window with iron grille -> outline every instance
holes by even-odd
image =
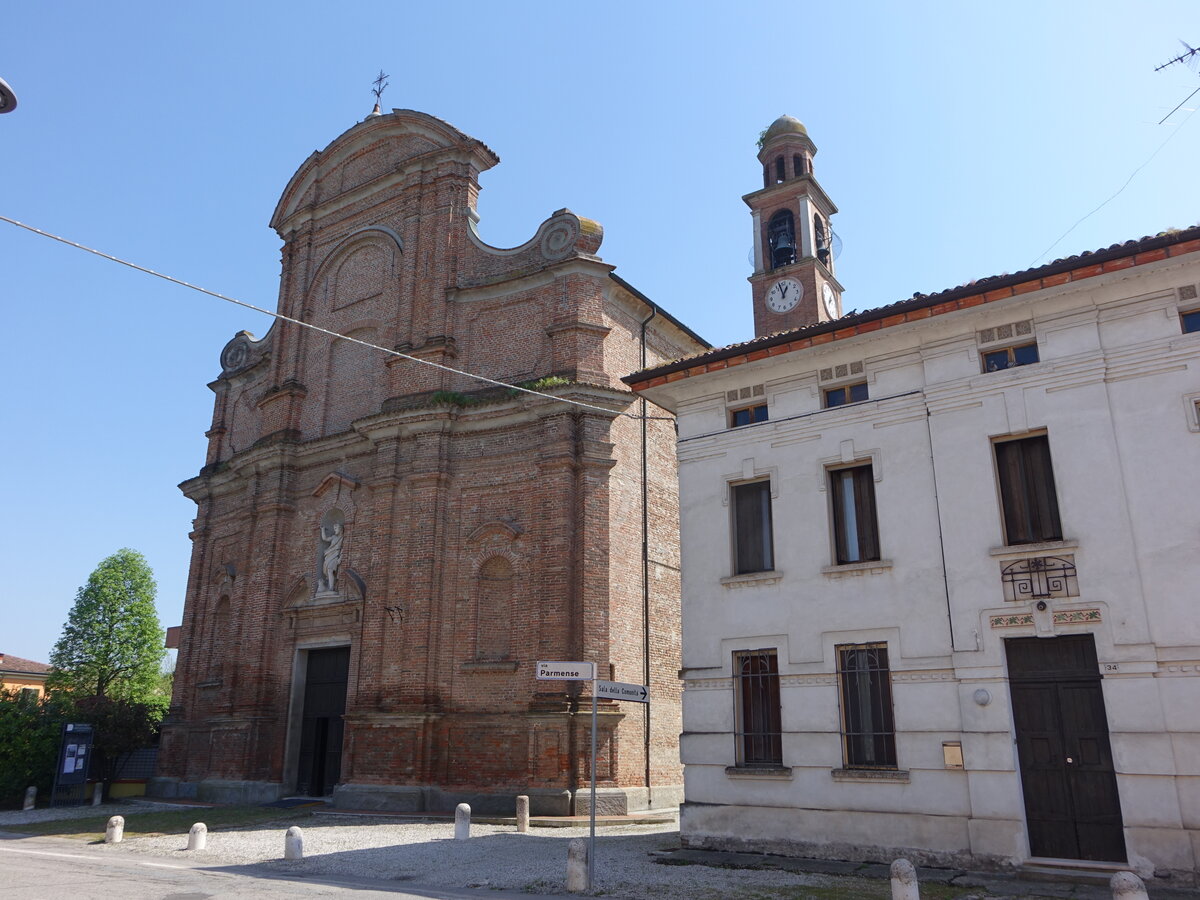
[[[1009,545],[1044,542],[1063,539],[1047,435],[1040,435],[1021,439],[996,442],[995,452],[1006,540]]]
[[[767,650],[739,651],[734,653],[734,668],[736,692],[736,733],[737,765],[747,767],[782,767],[781,714],[777,655],[774,649]]]
[[[847,768],[868,768],[893,769],[897,767],[893,713],[886,643],[861,645],[842,645],[837,647],[839,685],[841,697],[845,764]]]
[[[873,467],[869,464],[833,470],[829,472],[835,539],[835,556],[837,564],[846,564],[880,560],[878,529],[875,504]]]
[[[735,575],[774,570],[770,480],[735,485],[731,487],[733,518]]]

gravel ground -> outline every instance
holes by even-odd
[[[541,893],[563,893],[568,841],[588,835],[588,828],[535,828],[521,835],[511,826],[473,825],[469,841],[454,841],[452,823],[417,823],[323,815],[303,822],[304,860],[283,861],[284,826],[209,832],[206,851],[186,852],[187,835],[133,838],[104,848],[109,853],[137,853],[186,859],[196,865],[262,867],[272,871],[311,875],[351,874],[355,876],[393,880],[416,887],[481,887]],[[794,896],[787,888],[834,885],[846,879],[770,871],[725,870],[701,866],[667,866],[654,863],[651,852],[679,847],[677,824],[611,826],[597,830],[596,888],[607,897],[667,900],[719,900],[733,896]],[[203,810],[197,810],[197,821],[203,821]]]
[[[93,844],[92,849],[102,854],[145,855],[203,867],[298,876],[350,876],[394,881],[399,889],[489,888],[540,894],[564,894],[568,842],[588,835],[588,827],[534,828],[522,835],[512,826],[473,824],[469,841],[455,841],[451,821],[421,822],[329,814],[314,815],[297,808],[294,822],[303,829],[305,859],[294,862],[282,859],[288,818],[272,824],[209,831],[205,851],[187,852],[187,835],[131,836],[118,845]],[[679,848],[678,822],[655,824],[624,824],[597,828],[596,895],[629,900],[888,900],[891,891],[887,880],[763,869],[722,868],[717,865],[663,865],[655,862],[655,854]],[[1010,883],[975,889],[922,884],[922,896],[940,900],[1036,900],[1040,898],[1108,898],[1108,890],[1070,885],[1043,885]],[[0,831],[7,824],[96,815],[124,814],[153,809],[178,809],[178,805],[140,802],[76,808],[0,813]],[[194,821],[204,821],[205,808],[196,808]]]

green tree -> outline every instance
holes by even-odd
[[[73,710],[69,698],[50,695],[35,699],[22,696],[19,691],[0,690],[0,805],[7,805],[19,801],[27,786],[37,786],[40,797],[46,797],[52,785],[56,755],[63,723],[69,721]]]
[[[101,562],[78,593],[62,634],[51,654],[52,673],[46,686],[51,690],[67,690],[78,700],[89,697],[122,699],[137,703],[150,702],[160,681],[160,664],[165,654],[164,635],[155,610],[156,583],[149,565],[141,553],[123,548]]]

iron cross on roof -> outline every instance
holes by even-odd
[[[389,84],[387,80],[390,76],[387,75],[380,69],[378,77],[373,81],[374,87],[372,91],[376,99],[377,105],[381,100],[382,94]]]

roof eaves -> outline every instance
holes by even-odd
[[[844,316],[838,319],[759,337],[633,373],[621,380],[637,390],[709,371],[855,336],[861,334],[1103,274],[1193,252],[1200,252],[1200,225],[1188,229],[1129,241],[1095,251],[1089,251],[1016,273],[989,277],[933,294],[916,294],[910,299]],[[746,357],[731,363],[735,357]]]
[[[698,343],[710,349],[714,346],[681,321],[622,278],[610,272],[609,277],[626,290],[655,310],[657,315],[661,315]]]

